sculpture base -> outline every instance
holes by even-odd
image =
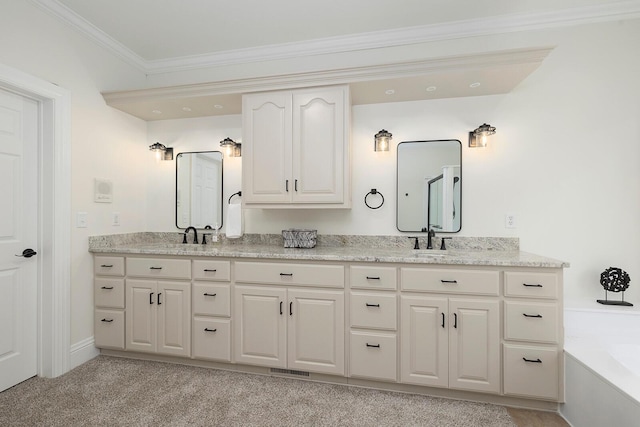
[[[602,300],[598,299],[597,302],[604,305],[608,305],[625,306],[633,306],[633,304],[625,301],[607,300]]]

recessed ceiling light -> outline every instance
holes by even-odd
[[[476,88],[480,86],[481,84],[478,82],[475,82],[471,84],[470,85],[471,88]]]
[[[193,110],[189,107],[185,106],[186,107],[182,107],[182,110],[186,112],[189,112]]]
[[[430,86],[426,88],[426,91],[431,92],[436,90],[437,89],[436,86]]]
[[[394,94],[395,92],[395,90],[391,89],[389,89],[385,91],[385,94],[390,95]]]
[[[152,113],[155,114],[162,114],[162,111],[158,110],[152,110]]]
[[[214,108],[218,109],[222,109],[223,107],[223,106],[219,104],[215,104],[214,107]]]

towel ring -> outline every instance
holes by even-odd
[[[228,204],[231,204],[231,199],[236,195],[238,195],[240,198],[242,195],[242,193],[243,192],[239,191],[233,194],[229,197]]]
[[[371,209],[378,209],[383,206],[384,202],[384,198],[383,194],[379,192],[375,189],[371,189],[371,191],[365,195],[364,202],[367,207]],[[377,193],[382,199],[379,205],[377,206],[370,206],[368,203],[367,199],[369,195],[376,195]]]

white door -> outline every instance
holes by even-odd
[[[38,130],[38,106],[37,102],[0,89],[0,277],[0,392],[37,374],[37,289],[38,257],[15,257],[28,248],[38,251],[37,245],[38,161],[37,152]]]

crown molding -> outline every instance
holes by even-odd
[[[291,89],[303,87],[342,84],[418,76],[437,72],[521,64],[541,64],[554,47],[540,47],[437,58],[427,60],[388,64],[346,68],[312,72],[294,73],[272,76],[222,81],[146,89],[107,92],[101,93],[108,105],[115,106],[136,102],[218,95],[235,94],[260,91]]]
[[[540,13],[503,15],[492,17],[397,29],[363,33],[345,36],[324,38],[306,41],[224,51],[208,54],[187,56],[157,60],[146,60],[117,41],[56,0],[29,0],[33,3],[65,22],[132,65],[149,75],[221,66],[326,54],[341,53],[472,37],[502,34],[525,31],[532,31],[610,21],[634,19],[640,18],[640,0],[623,1],[604,5],[593,5]]]

